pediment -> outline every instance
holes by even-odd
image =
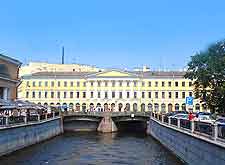
[[[94,75],[89,76],[91,77],[94,77],[99,78],[104,77],[108,78],[119,77],[127,77],[125,78],[133,77],[137,77],[136,75],[128,72],[122,71],[118,71],[112,70],[110,71],[106,71],[98,73]]]
[[[106,72],[101,74],[95,75],[98,77],[129,77],[133,75],[127,73],[116,71],[108,71],[110,72]]]

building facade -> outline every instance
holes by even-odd
[[[17,88],[20,82],[18,78],[19,68],[21,65],[21,63],[19,61],[7,56],[0,54],[0,99],[7,100],[12,100],[16,99],[17,95]]]
[[[73,111],[100,109],[118,111],[152,111],[164,112],[178,110],[184,110],[188,109],[185,103],[186,97],[193,95],[192,81],[184,78],[185,72],[170,72],[140,71],[103,70],[105,71],[91,72],[38,72],[31,74],[23,75],[21,84],[19,87],[19,98],[44,105],[61,106],[69,110],[75,110]],[[200,103],[199,99],[194,99],[193,106],[188,108],[193,108],[194,111],[206,111],[206,106]]]

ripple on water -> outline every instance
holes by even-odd
[[[14,153],[0,158],[1,164],[6,165],[64,165],[88,165],[108,165],[112,164],[119,165],[137,165],[181,165],[182,163],[173,155],[152,138],[139,133],[140,134],[129,134],[125,133],[119,134],[78,133],[77,133],[67,133],[57,137],[50,140]]]

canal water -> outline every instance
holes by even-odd
[[[11,154],[0,158],[0,164],[3,165],[112,165],[110,164],[119,165],[179,165],[184,164],[177,159],[177,158],[154,139],[140,132],[137,132],[132,134],[128,133],[115,133],[111,134],[89,133],[66,133],[44,142],[24,149]]]

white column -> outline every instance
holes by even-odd
[[[3,88],[3,98],[4,100],[8,100],[8,88]]]

